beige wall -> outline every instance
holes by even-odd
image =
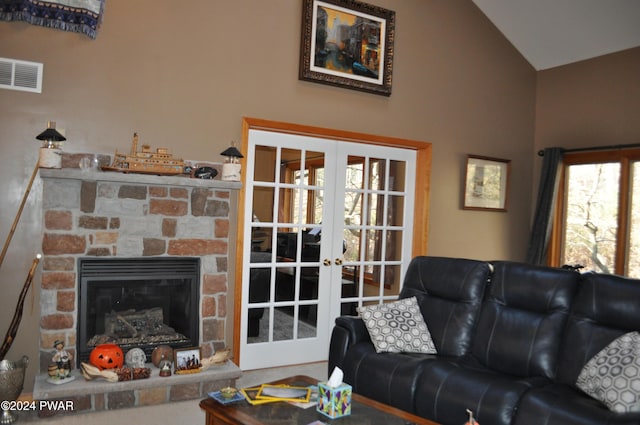
[[[36,136],[51,118],[67,131],[66,151],[112,153],[114,149],[127,150],[134,130],[140,134],[141,143],[170,147],[174,153],[188,159],[220,161],[219,153],[233,140],[240,140],[242,116],[427,141],[433,143],[429,243],[429,254],[487,259],[524,259],[530,215],[533,160],[536,73],[469,0],[369,0],[373,4],[395,10],[397,20],[392,96],[385,97],[298,80],[301,0],[250,1],[197,0],[182,2],[108,0],[103,25],[95,41],[81,35],[16,23],[0,22],[0,56],[44,63],[44,88],[42,94],[0,90],[0,189],[3,201],[0,222],[0,239],[5,240],[37,157]],[[461,204],[463,169],[467,153],[512,159],[512,181],[508,213],[462,211]],[[0,323],[8,323],[33,256],[40,250],[41,184],[37,179],[1,271]],[[36,360],[39,275],[34,282],[36,291],[27,299],[22,326],[9,356],[15,359],[24,352]],[[28,376],[26,387],[30,390],[33,376]]]
[[[537,150],[557,146],[567,148],[578,148],[636,143],[640,143],[640,48],[636,48],[544,71],[538,72],[536,113],[537,117],[535,144]]]

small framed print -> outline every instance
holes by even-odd
[[[471,155],[468,155],[466,165],[463,209],[468,210],[507,211],[508,203],[508,191],[511,160]]]
[[[193,348],[175,349],[174,352],[174,366],[176,374],[181,374],[196,373],[200,371],[201,367],[201,347],[191,347]]]

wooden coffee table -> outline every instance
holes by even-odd
[[[287,425],[306,425],[316,421],[338,425],[437,425],[436,423],[354,393],[352,397],[351,415],[333,420],[317,412],[314,406],[304,409],[285,402],[270,403],[259,405],[252,405],[244,401],[223,405],[211,398],[204,399],[199,404],[206,414],[205,425],[266,425],[270,424]],[[306,376],[295,376],[271,383],[272,384],[285,384],[297,386],[317,385],[317,380]]]

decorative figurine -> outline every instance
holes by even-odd
[[[142,349],[138,348],[132,348],[126,353],[125,358],[125,363],[128,367],[135,368],[144,368],[146,361],[146,355]]]
[[[49,367],[49,378],[46,380],[51,383],[60,384],[73,381],[76,378],[70,375],[72,355],[64,349],[64,342],[61,340],[55,340],[54,345],[55,351],[52,357],[52,362]]]
[[[185,164],[183,160],[178,158],[174,158],[169,152],[167,148],[157,148],[154,153],[149,145],[142,145],[141,150],[138,150],[139,139],[137,133],[134,133],[130,154],[119,153],[116,149],[111,165],[102,167],[102,171],[120,171],[126,173],[138,173],[160,175],[176,175],[185,173]]]
[[[162,358],[160,361],[159,365],[160,369],[159,376],[164,377],[166,377],[171,376],[172,372],[171,371],[171,361],[167,359]]]

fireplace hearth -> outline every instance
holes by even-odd
[[[200,263],[198,258],[179,257],[175,258],[158,257],[154,258],[79,258],[78,263],[79,285],[77,333],[78,337],[78,364],[88,359],[91,351],[96,345],[104,343],[117,343],[125,352],[133,347],[143,349],[148,357],[156,346],[166,344],[176,348],[197,346],[199,338],[199,277]]]

